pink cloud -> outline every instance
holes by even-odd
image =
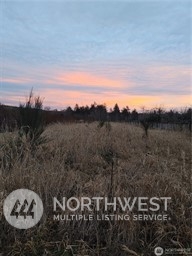
[[[128,95],[114,91],[109,93],[104,93],[100,95],[89,93],[77,91],[73,91],[51,90],[46,90],[42,92],[45,98],[44,105],[53,107],[56,106],[60,109],[69,106],[73,107],[77,103],[80,105],[89,105],[95,102],[98,104],[106,103],[107,107],[113,107],[117,102],[121,108],[127,105],[131,108],[135,108],[139,109],[144,106],[148,108],[158,107],[159,106],[163,106],[167,108],[171,108],[189,106],[191,101],[190,96],[186,95],[181,96],[171,95],[163,95],[159,96],[155,95],[154,96],[140,95]],[[177,101],[179,97],[179,102]]]
[[[3,83],[4,82],[16,84],[25,84],[30,83],[33,81],[29,78],[25,77],[20,78],[22,77],[17,77],[15,78],[1,78],[1,82]]]
[[[191,73],[191,68],[183,66],[174,66],[157,63],[153,66],[146,65],[142,64],[137,66],[133,63],[133,67],[124,67],[117,69],[113,67],[107,67],[101,72],[97,72],[90,67],[84,70],[80,71],[57,70],[56,68],[43,68],[40,70],[34,67],[31,69],[24,68],[23,76],[21,76],[23,69],[17,70],[17,76],[5,77],[1,79],[2,84],[6,82],[12,83],[16,89],[16,84],[22,84],[23,89],[17,92],[17,96],[10,92],[3,92],[3,96],[0,101],[4,103],[9,102],[15,102],[16,105],[25,99],[22,95],[27,96],[29,92],[25,88],[25,84],[29,89],[29,85],[33,85],[35,93],[36,93],[45,98],[44,104],[52,107],[63,108],[68,105],[73,106],[77,103],[81,105],[89,104],[89,105],[95,101],[99,104],[106,103],[108,107],[113,107],[116,102],[122,107],[127,105],[133,108],[140,108],[141,106],[154,107],[157,105],[164,105],[165,107],[190,106],[191,100],[188,90]],[[91,90],[81,90],[80,86],[90,88],[93,87],[98,87],[99,94],[94,94],[89,91]],[[170,88],[173,92],[173,94],[167,93]],[[69,86],[70,90],[66,90],[65,85]],[[80,87],[77,91],[75,85]],[[159,90],[162,95],[157,95]],[[57,88],[53,88],[55,84]],[[52,87],[51,90],[47,88]]]
[[[80,85],[90,87],[112,88],[121,88],[125,87],[128,83],[128,82],[121,79],[116,78],[112,78],[105,75],[99,75],[89,71],[83,71],[81,72],[63,72],[54,74],[54,76],[48,80],[46,82],[50,84],[69,85],[73,86],[74,85]]]

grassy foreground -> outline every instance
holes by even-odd
[[[156,246],[160,246],[164,248],[191,248],[191,217],[190,213],[191,199],[191,174],[190,135],[184,133],[155,130],[150,130],[148,138],[144,137],[142,129],[138,127],[115,123],[110,127],[104,127],[99,128],[97,123],[90,124],[55,124],[47,128],[44,134],[47,138],[47,142],[39,146],[36,151],[31,152],[30,145],[27,140],[18,145],[16,138],[18,133],[8,133],[0,134],[0,225],[0,255],[27,255],[61,255],[65,256],[76,255],[154,255],[153,251]],[[52,196],[79,197],[85,196],[90,197],[98,196],[133,197],[172,197],[171,203],[168,208],[168,214],[171,219],[167,221],[132,221],[53,221]],[[42,199],[45,211],[43,217],[36,227],[26,230],[16,230],[6,222],[2,212],[4,200],[9,193],[18,188],[26,188],[35,191]],[[138,213],[136,208],[134,213]]]

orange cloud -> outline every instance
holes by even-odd
[[[53,107],[62,108],[69,106],[73,107],[77,103],[80,105],[89,105],[95,102],[98,104],[106,103],[107,107],[113,107],[117,102],[121,108],[128,105],[131,109],[135,108],[140,109],[144,106],[148,109],[161,106],[168,108],[182,107],[189,106],[191,101],[190,96],[163,95],[159,96],[155,95],[156,96],[132,95],[127,95],[120,93],[114,91],[109,93],[104,93],[100,95],[96,94],[89,93],[77,91],[73,91],[51,90],[45,90],[43,93],[45,100],[44,105]]]
[[[50,83],[62,84],[69,85],[79,85],[93,87],[91,86],[110,88],[121,88],[125,87],[125,81],[118,79],[114,79],[103,76],[98,75],[90,72],[84,72],[86,71],[82,72],[67,72],[60,74],[55,74],[53,79],[48,80],[47,82]]]
[[[150,108],[162,105],[167,108],[189,106],[191,103],[190,95],[187,95],[188,91],[191,68],[183,66],[165,66],[158,62],[155,66],[143,65],[131,68],[127,67],[116,69],[113,67],[106,67],[102,74],[88,67],[87,70],[75,72],[65,70],[47,69],[38,70],[34,68],[18,72],[16,77],[7,78],[1,78],[2,82],[7,82],[15,84],[22,84],[23,91],[25,89],[24,84],[35,85],[34,92],[45,98],[44,105],[53,107],[54,108],[64,108],[67,106],[73,106],[77,103],[80,105],[89,105],[95,101],[99,104],[106,103],[108,107],[113,107],[115,103],[118,103],[121,108],[127,105],[131,108],[139,108],[143,106]],[[5,92],[1,101],[7,98],[7,102],[11,100],[17,104],[19,100],[18,95],[16,99],[12,92],[8,97]],[[18,94],[21,95],[20,99],[23,101],[22,93],[28,96],[28,91],[23,92],[18,90]],[[93,87],[98,87],[97,93],[93,94],[90,89]],[[162,95],[157,95],[159,91]],[[57,88],[53,88],[55,84]],[[126,93],[128,90],[130,94]],[[81,88],[81,86],[86,88]]]
[[[131,109],[135,108],[139,110],[144,106],[148,109],[161,106],[167,108],[174,108],[190,106],[191,102],[191,95],[166,95],[166,94],[159,96],[155,95],[151,96],[143,95],[130,95],[121,93],[116,91],[104,92],[101,94],[94,94],[87,92],[79,91],[75,91],[67,90],[69,91],[64,91],[60,89],[43,89],[38,90],[37,94],[44,98],[44,106],[49,106],[52,108],[64,109],[68,106],[74,107],[76,103],[80,105],[90,105],[95,102],[98,104],[102,104],[106,103],[108,108],[112,108],[118,102],[120,109],[128,105]],[[17,105],[22,102],[26,102],[26,94],[13,96],[10,92],[3,97],[8,99],[3,103],[6,104]]]

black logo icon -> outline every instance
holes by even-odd
[[[36,204],[35,200],[33,199],[30,205],[29,204],[27,200],[25,199],[22,205],[21,204],[19,200],[16,200],[16,201],[10,214],[10,216],[16,216],[17,220],[19,216],[23,216],[24,218],[25,220],[27,216],[31,216],[33,220],[34,218],[34,213],[33,209]]]

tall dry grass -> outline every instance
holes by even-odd
[[[149,131],[149,138],[144,138],[142,128],[122,124],[114,123],[111,130],[94,124],[55,124],[46,128],[44,135],[48,139],[46,143],[38,146],[35,153],[31,154],[30,143],[26,140],[18,143],[17,133],[5,133],[0,135],[0,165],[1,169],[0,186],[0,208],[1,212],[0,221],[0,252],[4,255],[113,255],[154,255],[153,251],[156,246],[160,246],[164,248],[191,248],[191,217],[190,213],[191,199],[191,170],[190,139],[189,135],[184,133],[153,130]],[[53,213],[52,196],[62,197],[101,196],[139,197],[162,197],[166,196],[172,198],[168,211],[171,221],[79,221],[57,222],[52,220]],[[2,213],[3,201],[10,192],[20,188],[30,189],[39,194],[43,201],[45,210],[43,217],[37,226],[28,230],[16,230],[6,222]]]

